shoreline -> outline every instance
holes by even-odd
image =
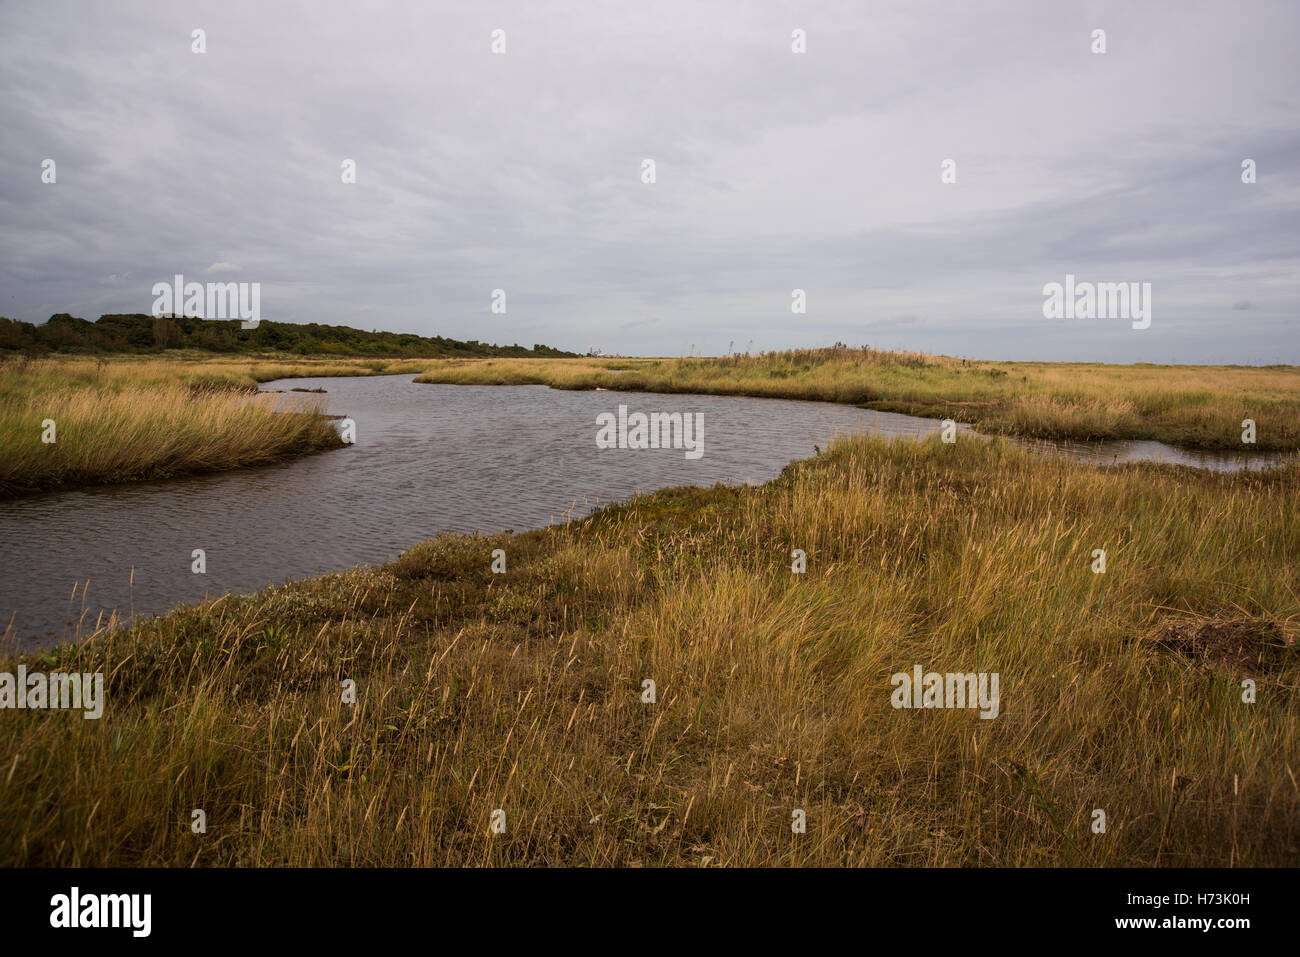
[[[564,381],[553,378],[507,379],[487,368],[501,359],[456,359],[438,360],[455,364],[455,370],[426,369],[413,377],[412,383],[469,386],[537,385],[561,391],[603,391],[657,395],[698,395],[824,403],[943,421],[945,411],[960,415],[962,402],[948,402],[948,408],[936,410],[930,405],[885,400],[862,402],[845,399],[841,401],[805,391],[775,393],[742,388],[713,387],[693,383],[676,386],[670,383],[619,378],[637,370],[605,368],[600,383]],[[345,447],[346,443],[322,434],[298,447],[254,450],[233,464],[155,466],[139,475],[81,480],[59,480],[51,484],[0,484],[0,503],[48,493],[100,488],[221,473],[274,464]],[[981,431],[979,422],[956,421],[984,439],[1005,438],[1026,443],[1077,443],[1085,447],[1109,443],[1155,442],[1179,453],[1283,458],[1300,452],[1300,439],[1294,447],[1266,442],[1247,446],[1211,441],[1170,441],[1160,429],[1102,438],[1090,431],[1084,436],[1062,432]],[[413,360],[375,361],[370,366],[383,365],[382,369],[340,365],[355,359],[307,358],[311,369],[277,367],[249,369],[252,384],[231,383],[222,387],[232,393],[252,396],[278,394],[308,397],[327,391],[323,389],[264,390],[259,386],[270,381],[342,377],[375,378],[412,375],[410,367],[390,372],[391,364],[406,366]],[[569,363],[582,360],[516,359],[511,363]],[[323,420],[340,420],[346,415],[284,412],[319,416]],[[481,367],[466,376],[464,365]],[[626,360],[651,364],[664,360]],[[1267,467],[1284,466],[1283,460]]]
[[[1217,470],[1206,466],[1151,460],[1132,461],[1113,464],[1085,462],[1069,459],[1060,448],[1035,448],[1028,441],[1009,436],[991,436],[976,433],[976,437],[985,443],[1003,443],[1013,454],[1021,452],[1050,461],[1066,469],[1092,469],[1107,471],[1129,468],[1160,470],[1170,477],[1185,475],[1195,479],[1203,476],[1229,480],[1238,475],[1260,476],[1293,468],[1300,463],[1300,455],[1278,453],[1286,458],[1266,468],[1254,469],[1244,468],[1238,471]],[[206,601],[217,602],[232,598],[247,599],[281,587],[329,576],[344,576],[357,571],[381,569],[400,561],[400,557],[390,562],[377,564],[361,563],[345,566],[315,575],[304,576],[278,584],[273,581],[255,589],[229,592]],[[707,486],[677,485],[668,486],[649,493],[638,493],[627,499],[607,500],[596,511],[621,508],[636,499],[661,493],[684,493],[694,489],[706,490]],[[591,516],[504,532],[472,532],[473,537],[498,538],[542,532],[558,526],[584,522],[595,516]],[[812,466],[820,456],[829,453],[829,449],[809,456],[793,458],[782,467],[782,475],[789,471]],[[291,453],[277,460],[191,474],[215,474],[269,466],[298,457]],[[880,436],[857,432],[833,441],[838,442],[860,440],[893,444],[900,436]],[[465,533],[445,531],[413,543],[404,549],[403,553],[424,544],[444,538],[462,538]],[[119,632],[130,629],[142,619],[158,619],[173,613],[169,611],[154,615],[144,615],[136,619],[123,619],[112,631]],[[79,643],[62,641],[23,651],[20,655],[43,655],[51,650]],[[85,486],[81,488],[111,488],[115,485],[129,486],[155,480],[148,479],[139,481]],[[318,451],[329,451],[346,447],[341,440],[337,444]],[[930,439],[902,437],[907,442],[924,443]],[[321,414],[326,420],[339,420],[346,416]],[[92,634],[100,641],[110,633],[106,631]],[[76,491],[75,487],[46,490],[53,492]],[[186,603],[178,607],[191,608],[207,602]],[[38,639],[16,638],[19,643],[30,643]],[[178,475],[157,479],[161,481],[189,476]],[[1191,470],[1179,473],[1168,470]],[[777,482],[778,478],[762,484]],[[0,661],[4,657],[0,647]],[[474,383],[454,383],[470,385]]]
[[[756,392],[689,389],[674,390],[640,386],[634,388],[605,385],[564,385],[542,382],[481,382],[422,378],[423,374],[412,381],[418,384],[503,387],[516,386],[542,386],[559,391],[604,391],[650,395],[692,395],[816,403],[852,407],[864,410],[904,415],[939,422],[947,418],[938,413],[932,414],[907,407],[890,407],[889,403],[866,403],[842,402],[808,395],[774,395]],[[966,427],[983,439],[1003,438],[1025,442],[1065,443],[1076,442],[1083,446],[1116,443],[1154,442],[1176,451],[1192,454],[1200,453],[1247,456],[1287,456],[1300,453],[1300,446],[1275,448],[1261,446],[1245,449],[1240,445],[1205,445],[1181,444],[1150,436],[1095,438],[1084,438],[1068,435],[1043,435],[1009,432],[983,432],[974,424],[955,419],[956,425]]]
[[[273,391],[260,389],[261,383],[283,378],[393,375],[412,374],[424,366],[407,360],[253,359],[180,355],[163,357],[8,359],[0,363],[0,501],[11,501],[39,494],[217,473],[268,464],[339,448],[344,445],[319,408],[319,399],[308,393],[286,393],[272,401]]]
[[[856,436],[791,465],[762,487],[665,488],[544,529],[484,536],[445,534],[418,543],[389,564],[323,575],[180,608],[91,641],[23,657],[33,668],[105,674],[104,713],[119,740],[77,714],[32,711],[0,724],[0,756],[21,748],[22,775],[0,783],[0,861],[23,865],[106,862],[152,866],[345,863],[320,836],[345,823],[354,839],[347,859],[373,863],[687,865],[703,854],[723,864],[908,865],[937,829],[982,836],[933,848],[925,860],[946,865],[1053,863],[1077,866],[1197,864],[1293,865],[1300,795],[1274,788],[1288,742],[1300,734],[1300,703],[1283,692],[1300,674],[1294,642],[1300,607],[1286,586],[1300,470],[1192,475],[1156,468],[1082,469],[997,443],[898,443]],[[892,710],[889,674],[934,669],[1000,673],[999,714]],[[199,806],[223,840],[195,845],[185,828],[159,826],[158,812],[184,820]],[[804,808],[820,837],[813,858],[788,839],[790,808]],[[1186,812],[1167,812],[1170,766],[1192,784]],[[1089,840],[1086,808],[1110,808],[1113,838]],[[506,808],[515,829],[495,840],[484,828],[493,808]],[[1260,683],[1258,704],[1234,705],[1242,673]],[[1226,626],[1249,657],[1200,638]],[[112,767],[126,784],[110,799],[93,789]],[[1108,547],[1107,574],[1089,572],[1090,550]],[[790,549],[806,552],[806,571],[791,573]],[[644,678],[657,682],[657,703],[642,703]],[[264,823],[252,830],[235,826],[246,810]],[[1226,567],[1209,540],[1243,559]],[[58,819],[35,813],[58,794]],[[493,572],[495,549],[509,556],[506,572]],[[1057,811],[1034,812],[1033,793]],[[354,681],[355,704],[339,696]]]
[[[366,359],[339,357],[114,356],[110,360],[81,357],[4,361],[8,381],[0,381],[0,445],[10,466],[0,477],[0,501],[55,491],[225,471],[338,448],[325,437],[302,445],[262,437],[248,445],[220,442],[221,454],[196,461],[158,456],[156,435],[121,436],[158,411],[157,389],[179,389],[166,402],[180,408],[202,394],[213,396],[258,393],[260,383],[282,379],[415,375],[412,382],[460,385],[542,385],[559,390],[595,390],[824,402],[936,420],[954,419],[982,435],[1057,442],[1159,442],[1186,453],[1259,454],[1300,452],[1300,369],[1293,367],[1134,367],[1091,364],[995,363],[869,350],[826,349],[715,359],[532,358]],[[133,446],[127,464],[75,463],[51,471],[35,425],[53,416],[49,407],[90,395],[109,401],[134,390],[140,401],[92,428],[99,449],[93,455],[116,462],[124,445]],[[1255,406],[1259,425],[1252,444],[1243,442],[1242,424]],[[1268,398],[1250,398],[1247,390],[1272,390]],[[187,439],[191,444],[206,436],[196,433]]]
[[[984,434],[1059,441],[1157,441],[1190,452],[1300,452],[1300,367],[1182,367],[978,361],[860,349],[808,349],[758,356],[688,359],[439,359],[415,379],[416,383],[480,385],[536,384],[562,390],[600,389],[668,394],[697,394],[828,402],[933,419],[953,418]],[[1257,406],[1258,433],[1248,449],[1242,439],[1242,412],[1228,410],[1241,403],[1247,412],[1252,401]],[[1267,398],[1243,400],[1238,377],[1275,393]],[[1183,392],[1194,385],[1203,391],[1200,402],[1189,402]],[[1218,392],[1207,392],[1203,378],[1216,372],[1223,383],[1211,382]],[[1079,381],[1059,382],[1051,377],[1061,372],[1075,375]],[[1175,395],[1181,404],[1176,415],[1166,406]],[[1133,411],[1141,403],[1151,410],[1145,417]]]

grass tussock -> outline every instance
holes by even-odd
[[[0,863],[11,865],[1294,865],[1300,862],[1299,659],[1291,636],[1300,617],[1300,467],[1226,476],[1158,466],[1087,468],[984,441],[893,443],[856,437],[756,488],[669,489],[606,509],[582,521],[517,535],[439,537],[416,546],[395,563],[217,600],[30,659],[28,668],[105,673],[105,716],[94,722],[75,712],[8,712],[0,722]],[[976,710],[894,710],[889,676],[919,664],[928,670],[1000,673],[1000,715],[983,721]],[[1180,628],[1205,636],[1206,622],[1231,622],[1232,655],[1186,654],[1159,640]],[[190,832],[193,808],[206,810],[207,834]],[[806,551],[807,573],[792,574],[791,550]],[[1254,704],[1241,700],[1247,669],[1258,690]],[[807,834],[791,832],[794,810],[807,812]],[[490,571],[495,548],[507,553],[505,574]],[[1096,548],[1107,550],[1105,574],[1090,570]],[[493,810],[506,812],[506,833],[491,833]],[[657,702],[642,703],[643,680],[656,682]],[[356,681],[356,704],[341,701],[344,680]],[[1106,833],[1093,833],[1094,809],[1105,810]]]
[[[543,384],[562,389],[596,388],[673,393],[728,394],[848,403],[878,410],[958,420],[986,433],[1061,440],[1156,440],[1189,448],[1247,451],[1292,451],[1300,449],[1300,369],[1291,366],[1239,367],[992,362],[866,349],[832,348],[716,358],[626,360],[598,359],[456,359],[431,362],[417,381],[462,384]],[[1243,419],[1256,422],[1256,443],[1242,444]]]
[[[253,396],[259,382],[295,376],[364,375],[393,371],[415,371],[418,366],[378,359],[362,363],[333,361],[221,360],[181,356],[167,359],[120,357],[112,359],[11,359],[0,363],[0,497],[42,490],[161,478],[269,463],[291,455],[336,448],[343,444],[316,402],[299,396]],[[47,442],[47,420],[54,421],[53,442]]]

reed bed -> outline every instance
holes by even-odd
[[[12,357],[0,362],[0,397],[70,388],[92,388],[109,391],[160,385],[178,384],[197,389],[216,388],[252,391],[261,383],[281,378],[355,376],[407,373],[415,374],[427,366],[429,360],[346,359],[335,358],[305,359],[273,354],[255,357],[229,357],[200,353],[173,352],[158,356],[117,355],[97,358],[76,356],[43,358]]]
[[[89,358],[11,359],[0,363],[0,497],[53,489],[162,478],[264,464],[290,456],[341,447],[342,442],[321,409],[323,403],[298,396],[253,395],[259,382],[299,376],[367,375],[419,370],[424,364],[384,360],[285,361],[275,358],[235,360],[184,356],[168,358],[116,357],[110,360]]]
[[[441,536],[416,545],[394,563],[218,599],[23,660],[29,668],[104,673],[105,716],[92,722],[75,712],[4,712],[0,722],[0,862],[7,865],[1104,866],[1300,865],[1300,795],[1297,624],[1300,620],[1300,466],[1225,476],[1170,466],[1088,467],[1017,449],[1000,440],[892,441],[855,437],[790,468],[766,486],[667,489],[562,525],[515,535]],[[894,709],[889,676],[918,665],[941,672],[998,672],[1001,711]],[[207,833],[191,831],[193,809],[206,811]],[[792,550],[806,552],[807,572],[792,572]],[[1094,549],[1106,549],[1106,573],[1093,573]],[[496,548],[507,553],[505,574],[490,570]],[[1257,700],[1243,702],[1244,680],[1256,682]],[[656,682],[656,702],[643,702],[645,679]],[[806,814],[806,834],[792,830],[795,811]]]

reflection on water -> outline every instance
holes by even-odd
[[[939,431],[938,421],[831,404],[737,397],[552,390],[542,386],[463,386],[414,384],[409,376],[306,379],[267,384],[263,388],[324,387],[328,412],[349,417],[356,423],[356,445],[272,466],[175,480],[46,494],[0,503],[0,614],[16,636],[44,645],[91,630],[100,613],[151,614],[226,591],[249,592],[291,578],[390,560],[412,544],[442,531],[498,531],[542,526],[642,492],[672,485],[761,482],[775,477],[785,465],[850,432],[915,437]],[[704,413],[704,457],[688,461],[680,450],[597,450],[596,414],[616,411],[621,403],[631,411]],[[1184,453],[1156,443],[1065,447],[1064,453],[1088,461],[1181,461],[1213,468],[1240,467],[1242,459]],[[206,554],[206,575],[191,572],[192,552],[200,547]],[[1274,460],[1256,455],[1245,465],[1265,465]]]
[[[1076,461],[1094,465],[1115,465],[1145,461],[1167,464],[1183,465],[1223,472],[1266,469],[1282,464],[1289,456],[1276,453],[1241,453],[1212,451],[1206,452],[1182,449],[1159,442],[1144,440],[1087,443],[1074,441],[1037,441],[1016,439],[1016,444],[1044,452],[1062,454]]]

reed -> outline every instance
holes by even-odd
[[[186,357],[171,358],[115,357],[110,360],[81,358],[11,359],[0,363],[0,497],[52,489],[154,479],[263,464],[293,455],[338,448],[342,443],[316,399],[254,394],[259,382],[296,376],[367,375],[395,371],[413,372],[424,365],[385,360],[282,361],[274,357],[250,361]]]

